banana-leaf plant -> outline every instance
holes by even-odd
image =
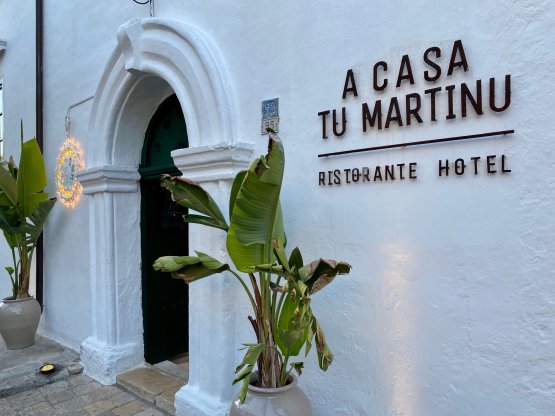
[[[184,221],[219,228],[227,233],[226,247],[235,268],[201,252],[196,251],[196,256],[167,256],[158,258],[153,266],[157,270],[172,273],[173,277],[181,279],[188,283],[222,272],[229,272],[235,276],[244,289],[252,307],[252,315],[248,316],[258,342],[244,345],[246,352],[245,357],[237,368],[234,383],[241,382],[240,401],[244,402],[253,369],[258,368],[258,386],[264,388],[280,387],[286,384],[290,373],[294,368],[300,375],[304,363],[290,360],[303,352],[306,357],[315,341],[319,367],[325,371],[334,358],[326,342],[325,335],[311,308],[311,296],[333,281],[336,276],[349,273],[351,266],[344,262],[321,259],[305,264],[299,248],[294,248],[288,255],[285,248],[286,240],[280,203],[280,196],[285,160],[283,146],[278,136],[270,131],[268,153],[253,161],[249,169],[238,173],[232,185],[229,202],[230,225],[213,199],[198,183],[179,177],[162,176],[162,186],[170,191],[174,201],[198,213],[185,215]]]
[[[0,163],[0,225],[12,254],[13,266],[5,268],[11,278],[13,298],[21,299],[29,297],[29,286],[31,266],[34,251],[48,215],[56,202],[56,198],[50,198],[44,190],[47,184],[47,179],[44,160],[37,142],[35,138],[21,143],[21,154],[18,168],[11,156],[8,162],[4,161]]]

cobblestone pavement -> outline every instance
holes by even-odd
[[[137,398],[116,385],[106,386],[100,384],[83,374],[69,376],[69,378],[16,394],[0,399],[0,416],[56,416],[60,415],[77,416],[165,416],[165,413],[155,408],[152,404]]]

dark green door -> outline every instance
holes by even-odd
[[[145,360],[153,364],[188,351],[188,287],[183,281],[172,278],[170,274],[153,271],[152,264],[157,258],[164,255],[188,255],[188,229],[182,218],[187,210],[173,202],[169,192],[160,186],[160,174],[179,175],[170,154],[173,149],[188,147],[186,127],[181,108],[175,94],[162,103],[153,117],[146,132],[140,169],[141,177],[142,288]]]

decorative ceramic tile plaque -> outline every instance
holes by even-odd
[[[270,99],[262,101],[262,105],[261,109],[262,111],[261,134],[268,134],[267,128],[271,129],[277,133],[279,132],[279,98]]]

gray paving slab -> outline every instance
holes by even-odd
[[[78,354],[44,338],[37,337],[35,345],[26,349],[9,351],[5,348],[5,344],[0,339],[0,416],[167,416],[166,412],[125,390],[118,385],[104,386],[82,373]],[[59,368],[56,372],[46,376],[39,374],[38,369],[43,363],[53,363]]]
[[[72,374],[77,374],[83,370],[79,362],[79,355],[75,352],[63,347],[56,343],[43,337],[37,336],[33,346],[17,350],[8,350],[0,337],[0,399],[66,379]],[[47,363],[56,365],[56,371],[47,375],[38,373],[40,366]]]
[[[63,380],[41,387],[15,394],[0,400],[0,415],[5,416],[166,416],[170,414],[148,402],[124,390],[119,385],[104,386],[84,375],[70,375],[68,380]]]

